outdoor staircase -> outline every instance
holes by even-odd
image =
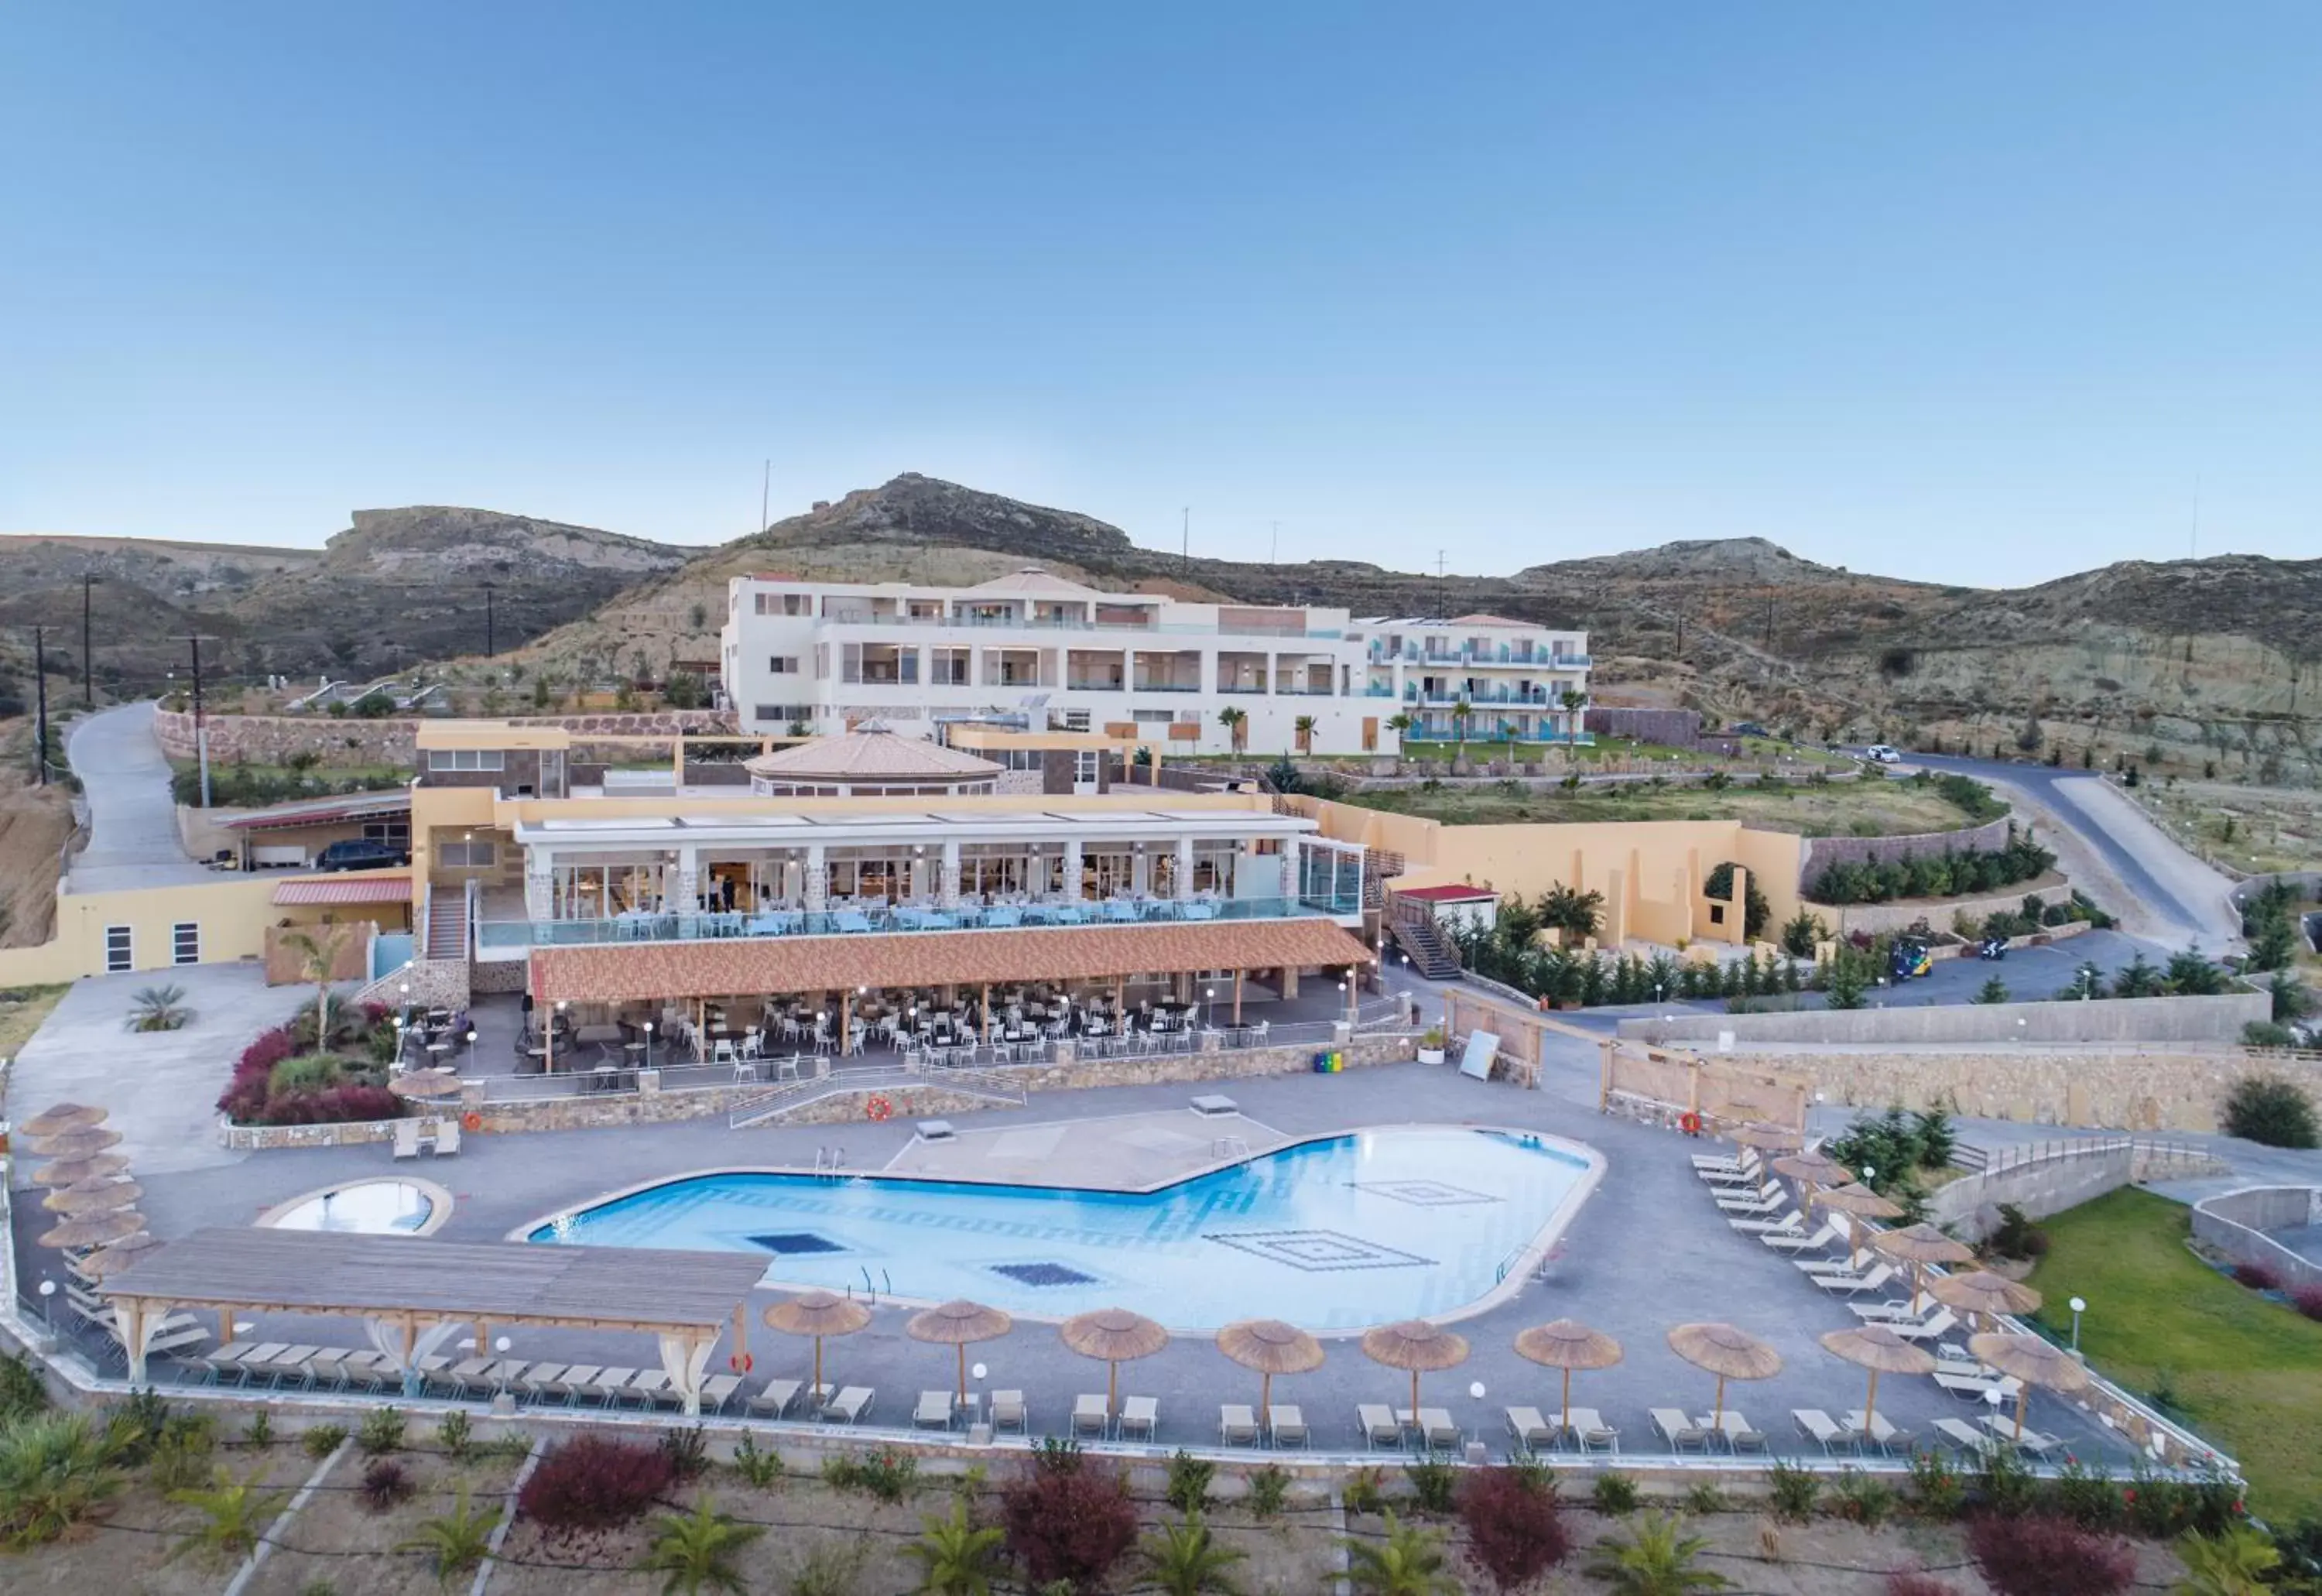
[[[1408,955],[1412,967],[1430,980],[1457,980],[1462,969],[1460,961],[1431,916],[1422,909],[1401,907],[1387,926],[1396,942]]]
[[[433,895],[429,904],[423,954],[425,959],[465,962],[469,953],[467,903],[464,893],[448,890]]]

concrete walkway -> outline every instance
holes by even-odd
[[[212,872],[186,855],[178,831],[169,767],[153,734],[156,705],[145,701],[105,711],[75,723],[68,737],[68,762],[82,782],[90,814],[90,844],[73,862],[62,892],[87,893],[212,880]]]

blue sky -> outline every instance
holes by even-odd
[[[910,469],[1096,515],[1168,547],[1189,505],[1196,552],[1261,559],[1278,519],[1281,554],[1484,571],[1676,539],[1761,534],[1823,561],[1954,582],[2032,581],[2119,558],[2181,558],[2200,498],[2201,550],[2322,555],[2322,7],[2310,3],[2010,5],[136,5],[23,0],[0,12],[0,529],[317,543],[358,506],[450,502],[528,512],[686,543],[749,532],[770,456],[776,515]]]

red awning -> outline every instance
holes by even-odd
[[[271,899],[276,906],[303,906],[409,902],[413,886],[407,873],[350,873],[330,877],[286,880],[276,884]]]

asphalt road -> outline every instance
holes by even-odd
[[[187,856],[178,834],[169,765],[153,734],[155,706],[149,701],[107,710],[74,723],[65,750],[72,771],[81,780],[90,815],[90,843],[73,862],[62,892],[87,893],[209,880],[213,873]]]

